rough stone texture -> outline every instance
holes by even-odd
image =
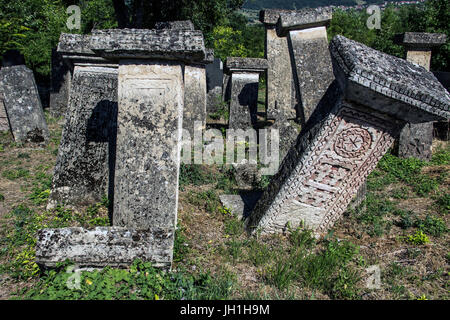
[[[183,102],[184,98],[182,66],[178,63],[166,61],[121,60],[119,67],[119,105],[114,200],[114,210],[113,225],[143,229],[153,227],[167,228],[174,231],[176,224],[178,192],[178,178],[179,174]]]
[[[3,95],[0,91],[0,132],[8,132],[10,129],[6,111],[3,100]]]
[[[292,119],[296,118],[295,87],[289,49],[287,37],[279,37],[276,33],[275,27],[271,26],[266,26],[266,45],[265,53],[268,64],[267,75],[267,89],[266,93],[267,115],[267,119]]]
[[[115,60],[128,58],[133,59],[162,59],[181,60],[190,63],[194,63],[203,61],[206,55],[203,37],[201,31],[189,30],[166,29],[158,30],[135,29],[110,29],[106,30],[93,30],[90,45],[91,49],[102,57]]]
[[[30,69],[23,65],[18,66],[4,67],[0,70],[0,90],[3,94],[3,100],[11,128],[15,141],[20,142],[30,142],[40,144],[44,144],[48,142],[49,134],[33,73]]]
[[[427,77],[426,70],[400,59],[391,57],[340,36],[336,36],[330,45],[335,73],[340,87],[331,84],[329,89],[297,141],[283,161],[279,170],[264,193],[247,221],[247,227],[251,232],[261,228],[262,233],[272,233],[284,231],[288,223],[294,228],[302,223],[311,228],[319,235],[325,233],[343,213],[379,160],[389,148],[407,119],[420,119],[422,114],[427,113],[438,118],[448,106],[447,93],[443,88],[436,88],[434,82],[426,83],[418,78]],[[414,91],[415,99],[411,99],[412,94],[406,89],[400,96],[388,91],[384,88],[396,88],[392,84]],[[400,109],[387,111],[385,107],[387,95],[390,99],[391,108]],[[363,66],[365,75],[372,76],[366,82],[357,76],[362,74]],[[429,99],[427,93],[436,90],[434,100]],[[381,86],[379,80],[391,76]],[[417,97],[423,97],[428,100],[418,100]],[[401,109],[410,110],[408,114]],[[418,83],[411,83],[416,78]]]
[[[155,25],[155,29],[161,30],[162,29],[169,29],[188,30],[193,30],[195,29],[193,23],[189,20],[184,20],[180,21],[175,21],[161,22],[157,22]]]
[[[412,123],[420,123],[431,121],[448,119],[450,115],[450,95],[434,76],[431,72],[427,71],[422,67],[399,58],[391,56],[341,36],[335,36],[331,42],[330,49],[332,54],[334,67],[339,70],[337,79],[350,100],[359,101],[363,104],[368,105],[377,110]],[[370,103],[375,93],[379,98],[376,104]]]
[[[93,57],[101,60],[101,57],[96,57],[96,53],[92,51],[90,47],[91,35],[71,34],[65,33],[61,33],[58,44],[57,51],[58,52],[64,55]]]
[[[332,17],[332,9],[328,7],[321,7],[319,8],[309,8],[301,10],[295,11],[281,12],[280,17],[277,23],[277,31],[280,36],[285,36],[291,30],[297,30],[308,29],[316,27],[326,26],[331,21]]]
[[[75,66],[72,87],[66,120],[63,130],[53,177],[52,188],[49,198],[48,208],[54,208],[58,203],[72,206],[87,205],[99,202],[103,196],[108,195],[109,182],[114,172],[116,128],[117,124],[117,97],[118,73],[116,68],[98,67],[87,67]]]
[[[245,159],[240,163],[233,163],[232,165],[235,171],[235,177],[237,185],[240,190],[251,190],[255,188],[259,183],[261,179],[261,175],[260,175],[256,161],[249,161]]]
[[[431,160],[432,154],[433,126],[433,122],[426,122],[428,123],[406,124],[402,130],[399,139],[398,156],[402,158],[408,158],[412,157],[423,160],[427,161]]]
[[[229,118],[229,129],[247,129],[252,127],[256,123],[257,101],[258,93],[259,73],[246,73],[234,72],[231,76],[231,94]]]
[[[447,121],[443,121],[435,122],[434,125],[434,136],[439,138],[440,139],[445,141],[449,141],[450,139],[450,122],[448,119]],[[450,91],[450,72],[438,72],[434,71],[433,73],[440,83],[445,87],[447,91]]]
[[[288,13],[292,11],[293,10],[277,9],[264,9],[266,10],[261,10],[259,13],[259,18],[260,22],[266,25],[276,25],[279,19],[281,13]]]
[[[70,68],[68,64],[63,61],[62,54],[53,49],[51,62],[52,66],[51,73],[51,82],[50,103],[49,110],[53,117],[58,117],[64,115],[68,105],[69,99],[70,84],[72,76]]]
[[[260,197],[263,192],[256,192],[242,193],[238,195],[220,195],[219,197],[221,202],[224,207],[230,210],[232,214],[236,216],[239,220],[244,219],[249,216]]]
[[[427,48],[431,49],[433,47],[443,45],[446,41],[446,34],[431,33],[411,32],[405,32],[407,33],[400,34],[395,36],[395,42],[399,44],[403,45],[409,48]]]
[[[279,130],[279,163],[281,163],[288,152],[293,145],[295,145],[297,138],[301,131],[301,126],[292,120],[276,120],[270,128]]]
[[[268,69],[268,64],[266,59],[256,58],[250,58],[232,57],[228,57],[226,61],[225,68],[227,73],[232,73],[233,71],[248,72],[257,72],[261,73]]]
[[[289,32],[289,43],[291,52],[295,66],[294,78],[296,82],[298,90],[297,94],[300,98],[300,102],[299,111],[303,124],[307,122],[325,93],[334,78],[330,54],[328,47],[327,33],[325,27],[318,27],[302,30],[293,30]]]
[[[174,233],[172,229],[153,228],[149,230],[136,230],[118,227],[97,227],[91,230],[75,227],[70,228],[38,230],[36,250],[36,263],[48,267],[54,267],[58,262],[62,262],[68,259],[80,267],[103,267],[107,266],[118,267],[125,267],[131,265],[134,260],[150,261],[156,267],[169,269],[171,265]]]
[[[183,128],[188,130],[192,139],[193,138],[194,130],[202,130],[206,128],[206,87],[206,70],[204,65],[185,65],[184,72],[184,84],[185,88],[184,99],[183,122]],[[201,124],[195,128],[195,123]]]
[[[407,61],[415,63],[423,67],[427,70],[430,71],[431,57],[432,52],[428,50],[408,50],[407,53]]]

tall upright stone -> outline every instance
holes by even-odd
[[[229,129],[244,129],[252,128],[256,121],[258,94],[259,75],[267,70],[267,60],[256,58],[246,58],[228,57],[226,63],[226,72],[231,75],[231,95],[229,117]]]
[[[186,64],[184,68],[184,78],[185,92],[183,116],[183,129],[187,129],[192,139],[193,137],[194,131],[203,131],[206,127],[207,92],[206,69],[206,65],[213,62],[214,58],[214,53],[212,49],[207,49],[205,59],[199,63],[193,64]]]
[[[324,234],[344,212],[357,191],[391,145],[405,122],[419,123],[434,120],[450,118],[450,95],[435,78],[432,74],[421,67],[398,58],[382,53],[341,36],[337,36],[331,41],[330,48],[336,80],[329,88],[313,117],[302,131],[296,146],[290,150],[279,170],[258,202],[247,222],[248,231],[254,232],[259,229],[264,234],[282,232],[289,225],[295,228],[303,223],[307,227],[313,229],[317,235]]]
[[[29,142],[41,145],[48,143],[49,134],[40,98],[38,92],[33,72],[24,65],[12,65],[14,66],[4,67],[0,70],[0,95],[3,94],[3,103],[15,141],[22,143]]]
[[[294,66],[294,78],[297,90],[297,94],[300,99],[299,113],[304,125],[309,119],[330,85],[334,79],[330,54],[328,48],[328,44],[326,26],[330,21],[332,17],[332,11],[329,7],[285,12],[281,13],[277,25],[277,32],[280,37],[287,36],[291,56]]]
[[[62,53],[58,52],[57,49],[52,49],[51,64],[51,84],[50,99],[49,110],[53,117],[57,117],[64,116],[68,106],[69,100],[70,83],[71,83],[73,69],[63,58]]]
[[[214,58],[213,63],[207,64],[206,67],[207,94],[207,114],[216,112],[218,111],[217,104],[223,100],[223,79],[224,75],[223,68],[223,63],[220,58]]]
[[[118,77],[118,122],[114,198],[113,227],[91,230],[68,228],[58,230],[46,229],[39,231],[36,255],[38,263],[50,266],[69,257],[79,265],[129,265],[135,258],[151,262],[156,266],[169,269],[172,263],[174,235],[177,217],[178,183],[181,143],[183,106],[184,102],[183,63],[194,63],[202,61],[205,57],[205,48],[201,31],[172,30],[112,29],[94,31],[91,41],[92,50],[105,58],[119,62]],[[56,241],[65,246],[53,245]]]
[[[266,93],[267,119],[294,119],[297,117],[296,110],[296,95],[293,71],[289,49],[288,41],[287,37],[282,37],[277,34],[276,25],[279,19],[280,14],[288,12],[288,10],[270,9],[260,10],[260,21],[265,25],[265,56],[268,65],[267,70],[267,89]]]
[[[112,201],[112,196],[115,160],[115,145],[117,122],[117,96],[118,76],[117,65],[96,55],[89,48],[90,35],[66,34],[62,33],[58,46],[58,51],[67,63],[73,66],[73,77],[71,81],[70,96],[53,176],[51,192],[47,206],[48,209],[55,208],[59,203],[71,207],[77,207],[89,205],[99,202],[106,196]]]
[[[431,160],[432,154],[433,128],[433,121],[428,123],[408,124],[402,129],[399,139],[398,150],[398,156],[404,158],[412,157],[427,161]],[[430,69],[432,48],[442,45],[446,42],[446,34],[420,33],[415,33],[407,32],[396,37],[396,41],[406,47],[407,51],[407,60],[423,67],[429,71]]]

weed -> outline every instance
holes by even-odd
[[[190,164],[192,165],[180,164],[180,174],[179,181],[180,189],[183,190],[185,186],[190,185],[198,186],[215,182],[215,178],[213,174],[206,171],[206,167],[202,165]]]
[[[243,221],[240,220],[235,217],[231,217],[231,218],[226,219],[224,225],[224,230],[227,235],[232,236],[234,237],[239,236],[244,232],[244,225]]]
[[[173,255],[173,261],[175,262],[179,262],[185,259],[186,256],[189,251],[188,241],[186,236],[185,235],[185,228],[181,225],[178,222],[177,228],[175,234],[174,246]]]
[[[20,168],[18,168],[11,170],[5,170],[2,174],[2,176],[10,180],[16,180],[20,178],[24,178],[29,177],[30,174],[28,170],[24,169],[19,167]]]
[[[410,235],[406,238],[405,242],[417,245],[422,245],[430,242],[430,241],[426,234],[424,234],[421,230],[417,230],[414,235]]]
[[[257,267],[265,264],[269,262],[273,257],[273,252],[270,247],[260,242],[253,238],[253,239],[250,240],[248,250],[248,257],[251,262]]]
[[[4,195],[0,193],[0,202],[3,202],[5,199]]]
[[[433,215],[427,215],[425,219],[421,220],[417,219],[415,222],[415,226],[425,233],[433,236],[438,237],[442,236],[444,233],[448,232],[448,229],[445,223],[441,218],[432,216]]]
[[[436,203],[440,212],[443,214],[448,214],[450,211],[450,194],[448,193],[441,195],[437,197]]]

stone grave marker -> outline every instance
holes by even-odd
[[[101,201],[106,196],[112,201],[112,193],[113,175],[115,163],[115,143],[117,127],[117,97],[118,75],[117,66],[109,61],[97,56],[89,48],[90,35],[66,34],[62,33],[58,46],[58,51],[69,64],[73,65],[73,78],[71,82],[70,97],[58,152],[47,209],[51,209],[60,204],[70,207],[87,206]]]
[[[252,127],[256,122],[257,103],[258,95],[259,74],[265,72],[267,69],[267,60],[256,58],[248,58],[228,57],[227,59],[225,68],[227,73],[231,75],[231,96],[229,112],[229,129],[242,129],[244,130]]]
[[[400,134],[398,148],[398,156],[404,158],[412,157],[427,161],[431,160],[432,154],[433,130],[433,121],[426,123],[411,123],[406,125],[402,130]],[[429,71],[430,69],[432,48],[442,45],[446,42],[446,34],[418,33],[407,32],[396,37],[396,41],[407,49],[407,60],[423,67]]]
[[[263,234],[283,232],[289,224],[294,229],[302,224],[314,230],[317,236],[323,235],[339,219],[362,184],[391,145],[406,122],[418,123],[450,118],[450,95],[435,78],[432,74],[421,67],[401,59],[385,54],[341,36],[335,36],[330,45],[330,48],[337,85],[331,85],[318,109],[314,116],[303,130],[295,147],[290,150],[279,170],[261,197],[246,223],[247,228],[251,232],[258,230]]]
[[[8,67],[3,67],[0,71],[0,94],[3,94],[3,103],[15,141],[20,143],[31,142],[42,146],[48,142],[49,134],[43,110],[34,77],[33,72],[24,65],[15,65]]]
[[[62,53],[58,52],[57,53],[57,49],[52,49],[51,64],[51,84],[50,101],[49,110],[53,117],[57,117],[64,116],[68,106],[69,100],[70,83],[71,81],[73,71],[70,67],[68,63],[64,61]]]
[[[161,268],[171,269],[174,235],[177,217],[178,188],[184,96],[183,73],[183,63],[194,63],[202,61],[205,57],[205,48],[201,31],[178,30],[111,29],[94,31],[91,41],[92,50],[105,58],[119,61],[118,78],[118,122],[114,195],[113,227],[91,230],[67,228],[58,230],[46,229],[39,231],[36,255],[37,262],[43,265],[50,265],[68,258],[81,266],[129,265],[133,260],[138,258],[148,261]],[[52,245],[56,239],[65,246]]]

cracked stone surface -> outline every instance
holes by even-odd
[[[16,65],[18,66],[3,67],[0,71],[0,91],[3,95],[3,102],[14,138],[16,142],[31,142],[39,145],[43,145],[47,143],[49,138],[49,133],[44,115],[33,72],[24,65]]]

